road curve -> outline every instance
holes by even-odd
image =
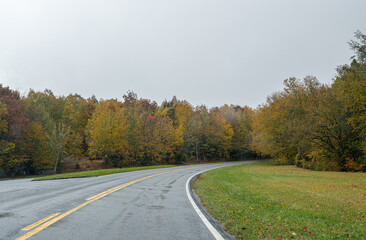
[[[232,162],[230,163],[204,164],[161,169],[146,170],[95,177],[46,181],[31,181],[31,179],[0,181],[0,239],[93,239],[206,239],[216,239],[194,209],[186,193],[186,182],[193,175],[206,170],[249,162]]]

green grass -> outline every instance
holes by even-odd
[[[92,177],[106,175],[118,173],[128,172],[135,171],[151,169],[174,167],[176,166],[174,165],[158,165],[154,166],[150,166],[136,167],[123,168],[105,169],[86,171],[76,172],[70,173],[58,174],[45,176],[34,179],[35,180],[52,180],[56,179],[73,178],[88,177]]]
[[[322,172],[312,171],[290,166],[276,166],[269,162],[248,164],[217,169],[202,174],[193,184],[193,188],[200,197],[202,202],[213,216],[221,222],[228,231],[240,239],[366,239],[366,173]]]

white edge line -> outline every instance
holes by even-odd
[[[192,197],[190,193],[190,183],[192,178],[206,171],[210,170],[212,169],[209,169],[202,171],[193,175],[187,180],[186,185],[186,193],[190,202],[197,213],[201,219],[208,229],[212,234],[216,240],[225,240],[222,236],[217,230],[204,215],[195,202]]]

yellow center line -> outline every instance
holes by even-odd
[[[85,206],[101,198],[121,189],[138,182],[160,175],[173,172],[191,169],[195,168],[199,168],[197,167],[191,167],[189,168],[179,169],[155,174],[135,180],[118,186],[98,194],[87,199],[87,202],[84,203],[60,215],[57,213],[46,218],[31,225],[25,228],[32,226],[31,230],[34,227],[39,226],[36,228],[28,232],[20,237],[15,239],[16,240],[25,240],[43,230],[61,219],[80,209]],[[51,218],[55,216],[58,216],[54,218]],[[42,223],[44,224],[37,226]],[[47,222],[50,218],[51,220]]]
[[[23,231],[27,231],[30,230],[35,227],[43,223],[56,216],[60,214],[61,213],[56,213],[54,214],[53,214],[47,217],[32,224],[22,229]]]
[[[101,195],[103,195],[112,191],[116,189],[118,189],[122,187],[127,185],[128,184],[124,184],[116,187],[103,192],[91,197],[86,199],[88,201],[97,197]]]
[[[189,169],[196,168],[198,167],[194,167],[190,168],[180,169],[168,171],[152,175],[139,179],[123,184],[98,194],[86,199],[88,201],[97,197],[101,196],[101,195],[105,196],[105,194],[110,193],[123,188],[130,185],[147,179],[153,177],[167,173],[184,170]]]

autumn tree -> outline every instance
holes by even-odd
[[[12,90],[8,87],[4,87],[0,84],[0,102],[5,106],[7,114],[3,116],[5,117],[7,124],[7,131],[1,135],[2,144],[2,148],[4,153],[4,159],[8,159],[5,161],[3,161],[3,167],[6,172],[11,175],[18,174],[23,174],[24,163],[26,160],[26,150],[24,147],[24,143],[25,137],[29,127],[29,120],[24,114],[24,102],[20,95],[18,91]]]
[[[58,97],[54,95],[52,91],[46,89],[44,92],[36,92],[31,89],[25,101],[26,105],[25,112],[27,116],[33,123],[33,134],[28,136],[28,146],[41,148],[46,153],[47,153],[44,140],[48,146],[48,152],[52,152],[52,154],[44,154],[43,159],[39,156],[34,159],[35,155],[34,151],[28,154],[33,166],[37,166],[42,169],[42,166],[48,166],[52,164],[54,171],[60,171],[62,161],[65,156],[78,156],[82,154],[82,144],[85,137],[84,133],[87,120],[90,115],[86,113],[87,101],[77,95],[70,95],[66,98],[62,96]],[[39,139],[34,139],[37,135]],[[38,133],[42,132],[44,136]],[[34,146],[37,142],[38,146]]]
[[[315,167],[329,169],[335,169],[343,167],[346,163],[348,158],[354,158],[359,156],[360,152],[355,147],[360,140],[358,134],[348,121],[350,114],[346,107],[341,95],[336,88],[324,88],[315,106],[313,113],[314,120],[312,126],[312,130],[309,134],[312,145],[312,150],[309,156],[315,163]]]
[[[366,165],[366,36],[359,31],[356,31],[355,36],[358,41],[349,41],[350,47],[355,52],[355,56],[353,56],[353,60],[349,66],[348,64],[338,67],[335,81],[332,87],[337,92],[340,99],[344,104],[344,107],[348,113],[347,118],[348,123],[352,126],[354,135],[353,136],[352,154],[348,157],[360,165]]]
[[[48,138],[47,140],[46,134],[43,127],[40,123],[36,122],[32,122],[26,136],[25,141],[25,147],[27,150],[27,157],[28,161],[26,162],[27,166],[27,174],[39,174],[45,170],[54,169],[52,163],[52,149],[48,143]]]
[[[0,144],[0,167],[4,169],[5,173],[9,174],[10,175],[14,175],[15,173],[15,169],[14,169],[17,163],[14,153],[15,144],[4,139],[4,135],[8,132],[8,123],[7,116],[8,112],[5,105],[0,102],[0,139],[1,137]]]
[[[121,106],[122,105],[115,100],[111,100],[107,101],[103,101],[99,103],[87,125],[87,133],[88,137],[89,153],[93,158],[100,157],[104,158],[107,162],[111,162],[112,165],[121,167],[123,164],[123,160],[128,156],[127,141],[128,130],[127,119]]]
[[[185,137],[188,130],[187,125],[190,118],[194,111],[192,105],[186,101],[178,100],[175,96],[169,101],[164,101],[160,107],[167,110],[167,116],[172,120],[173,128],[175,129],[175,133],[177,144],[177,148],[175,159],[175,163],[181,163],[188,160],[190,154],[190,150]]]
[[[9,89],[9,87],[4,87],[0,86],[0,101],[6,106],[8,114],[7,113],[8,129],[7,135],[8,133],[7,139],[10,141],[20,140],[24,137],[29,125],[28,126],[29,120],[24,115],[24,103],[20,96],[19,92]]]
[[[154,115],[155,116],[149,115],[148,121],[149,131],[151,132],[150,139],[145,138],[143,151],[145,156],[149,156],[148,158],[151,162],[151,164],[155,164],[170,163],[168,164],[176,163],[176,157],[180,148],[183,143],[183,140],[178,129],[173,127],[173,121],[168,115],[168,108],[158,108]]]
[[[234,134],[233,128],[231,126],[220,112],[219,109],[211,109],[209,117],[209,125],[207,129],[207,146],[206,155],[208,159],[213,160],[225,160],[229,159],[229,155],[232,144],[232,138]]]
[[[249,107],[245,106],[244,107],[231,105],[225,105],[220,108],[220,112],[231,126],[233,130],[232,142],[230,148],[230,159],[235,160],[242,160],[250,158],[257,158],[256,154],[251,150],[252,137],[254,117],[255,111]]]
[[[309,140],[309,130],[311,129],[313,121],[311,114],[307,114],[313,110],[306,107],[310,105],[310,99],[314,98],[320,86],[319,82],[314,77],[308,76],[302,81],[295,78],[291,78],[284,81],[285,87],[283,91],[274,94],[267,99],[267,103],[262,105],[255,117],[254,140],[252,145],[254,149],[262,153],[270,155],[277,158],[281,164],[294,163],[296,159],[301,159],[308,153],[310,145]]]
[[[209,122],[209,112],[205,106],[196,107],[195,111],[191,114],[189,119],[187,123],[187,130],[184,137],[185,145],[188,150],[189,148],[189,155],[195,157],[196,161],[199,161],[199,159],[205,159],[205,153],[207,149],[207,130]]]
[[[80,146],[75,146],[74,150],[78,149],[82,151],[81,153],[85,153],[88,147],[86,141],[86,136],[85,134],[88,121],[92,116],[92,114],[96,107],[96,103],[94,100],[90,99],[87,100],[76,94],[72,95],[68,95],[65,100],[64,111],[64,118],[63,122],[67,122],[73,132],[73,137],[76,139],[81,139]]]

